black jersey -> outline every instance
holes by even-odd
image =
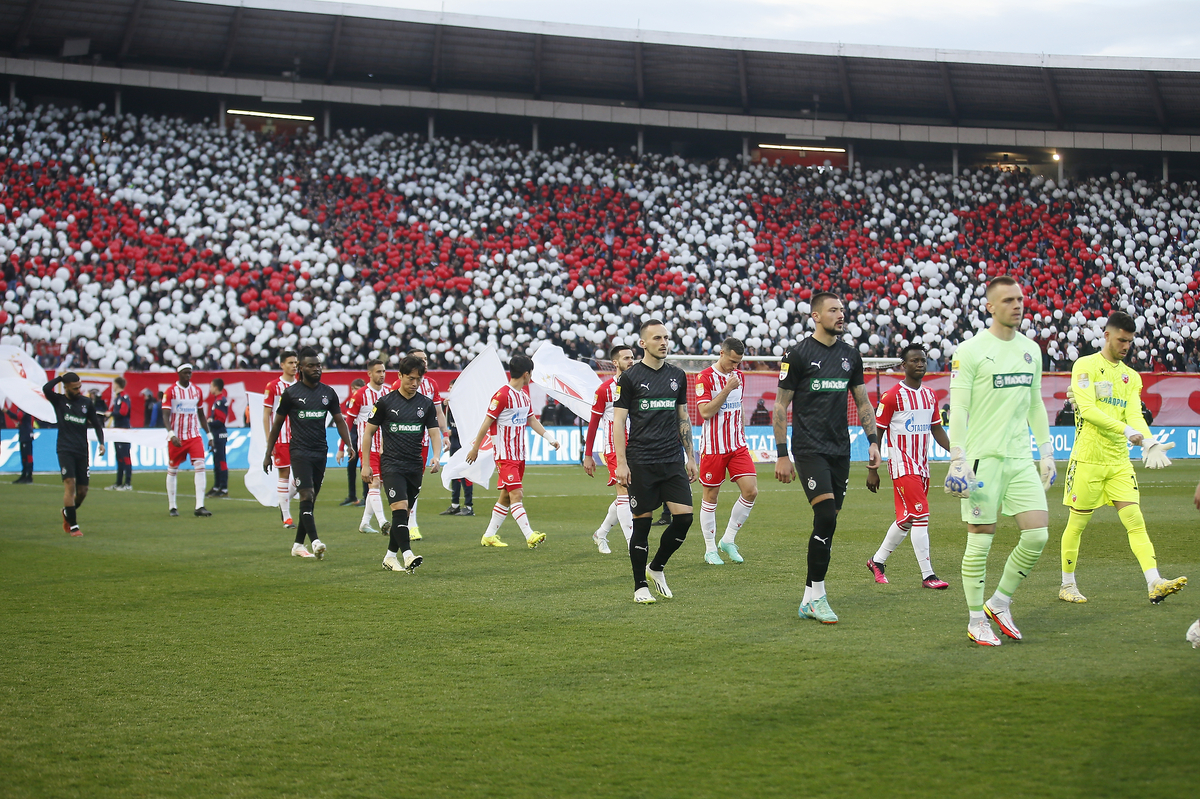
[[[290,451],[294,456],[299,455],[311,458],[322,458],[328,455],[326,432],[326,414],[340,414],[340,403],[336,391],[321,382],[311,389],[301,380],[286,389],[281,396],[277,412],[289,417],[291,433]]]
[[[853,388],[864,384],[862,359],[855,349],[840,339],[828,347],[810,335],[802,340],[785,355],[782,362],[778,388],[795,391],[792,403],[792,452],[844,456],[849,453],[850,443],[847,414],[848,392]]]
[[[687,407],[687,387],[686,374],[678,367],[665,362],[657,371],[638,361],[617,380],[617,395],[613,405],[628,410],[629,428],[626,450],[627,463],[650,464],[683,462],[684,454],[679,434],[679,419],[677,407]]]
[[[436,410],[432,400],[418,392],[409,400],[398,389],[378,398],[366,422],[377,426],[382,434],[382,452],[380,456],[380,468],[382,472],[421,473],[425,469],[422,454],[425,431],[437,427]]]
[[[90,426],[96,430],[99,443],[104,443],[103,424],[90,397],[81,393],[71,400],[64,394],[55,392],[55,387],[59,381],[53,380],[43,385],[43,393],[54,407],[57,417],[57,442],[56,449],[57,453],[86,454],[89,450],[86,429]]]

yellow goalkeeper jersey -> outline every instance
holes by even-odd
[[[1124,431],[1128,425],[1148,439],[1151,434],[1141,414],[1141,397],[1142,382],[1139,373],[1124,363],[1111,363],[1099,352],[1076,360],[1073,366],[1071,382],[1076,409],[1076,434],[1071,458],[1079,463],[1110,464],[1129,460],[1129,447]]]

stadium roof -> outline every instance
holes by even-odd
[[[1200,133],[1200,60],[1015,54],[813,43],[626,30],[301,0],[0,0],[0,47],[6,48],[3,70],[9,74],[39,74],[16,62],[55,59],[95,69],[122,68],[384,90],[388,89],[722,115],[941,127],[1170,134]],[[86,58],[63,56],[78,39],[86,39]]]

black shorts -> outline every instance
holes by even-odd
[[[384,471],[380,476],[384,494],[387,498],[386,502],[389,506],[393,503],[407,501],[410,507],[420,494],[423,473],[409,473],[393,471]]]
[[[89,486],[90,472],[88,453],[71,453],[57,452],[62,480],[74,479],[77,487]]]
[[[629,464],[631,479],[629,487],[630,507],[634,516],[651,513],[667,502],[688,506],[693,506],[691,486],[687,474],[684,462],[659,464]]]
[[[327,460],[327,456],[316,457],[293,454],[291,456],[291,479],[300,490],[310,489],[314,490],[314,498],[319,493],[324,477]]]
[[[826,494],[833,494],[837,509],[841,510],[847,490],[850,467],[850,456],[833,456],[814,453],[794,453],[794,462],[805,493],[810,502],[816,497]]]

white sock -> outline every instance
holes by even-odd
[[[511,504],[510,513],[512,517],[517,523],[522,533],[527,540],[532,536],[534,532],[530,524],[521,502]]]
[[[812,592],[811,599],[814,601],[819,598],[826,596],[825,584],[824,581],[814,581],[812,588]]]
[[[1161,579],[1159,572],[1157,568],[1152,568],[1145,571],[1144,574],[1148,587],[1153,587],[1154,583]]]
[[[606,540],[609,533],[618,520],[618,515],[617,500],[613,500],[608,509],[605,517],[595,534],[598,537]]]
[[[801,605],[807,604],[811,601],[812,597],[812,587],[806,585]]]
[[[173,469],[168,469],[166,479],[166,487],[168,498],[169,508],[176,508],[177,504],[176,500],[177,496],[177,470]]]
[[[1005,596],[998,589],[987,603],[995,610],[1000,611],[1008,610],[1011,604],[1011,597]]]
[[[929,537],[929,526],[928,517],[918,517],[913,520],[911,531],[911,542],[923,579],[927,578],[935,573],[931,565]]]
[[[1062,585],[1072,585],[1076,584],[1075,575],[1074,573],[1062,572]]]
[[[491,516],[488,527],[484,536],[493,536],[497,534],[504,520],[507,516],[509,512],[509,507],[501,505],[497,503],[492,510]]]
[[[196,510],[204,506],[204,497],[206,489],[206,472],[203,466],[203,462],[199,462],[202,463],[198,469],[193,464],[194,472],[194,483],[196,491]]]
[[[385,557],[396,557],[397,553],[394,551],[388,550]]]
[[[747,520],[754,506],[754,501],[747,502],[743,497],[739,496],[732,509],[729,521],[725,532],[721,540],[722,543],[731,544],[735,542],[736,535]]]
[[[370,489],[368,489],[368,493],[364,498],[364,506],[360,526],[361,527],[367,524],[373,514],[373,505],[370,499]]]
[[[616,500],[617,514],[620,525],[628,546],[631,539],[632,533],[633,517],[628,495],[618,495]]]
[[[413,500],[410,505],[409,514],[409,525],[410,530],[418,526],[416,514],[417,512],[417,504],[418,500]]]
[[[986,615],[984,611],[977,611],[969,610],[969,621],[974,622],[982,620],[986,618]]]
[[[307,546],[303,544],[297,543],[293,543],[293,548],[292,546],[293,551],[297,550],[298,549],[307,549]]]
[[[712,503],[702,500],[700,515],[701,531],[706,549],[706,553],[717,551],[716,540],[716,511],[717,507],[716,503]]]
[[[286,519],[291,519],[290,506],[290,498],[291,494],[290,477],[286,478],[281,476],[278,480],[277,487],[277,495],[282,516]]]
[[[379,488],[371,488],[368,493],[368,505],[374,514],[379,524],[382,525],[386,520],[384,509]]]
[[[884,565],[889,557],[895,550],[908,534],[908,531],[901,527],[894,521],[888,529],[884,539],[879,548],[872,559],[876,564]]]

